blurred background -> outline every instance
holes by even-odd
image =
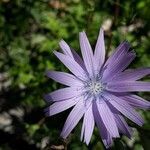
[[[70,110],[69,110],[50,118],[46,118],[43,112],[44,108],[48,106],[43,99],[43,94],[52,91],[61,87],[62,86],[49,79],[44,76],[45,71],[50,69],[63,71],[67,69],[54,57],[53,50],[59,50],[58,43],[62,38],[79,52],[78,32],[85,30],[94,49],[94,47],[98,34],[101,25],[105,31],[105,42],[108,56],[120,42],[126,39],[131,43],[132,47],[137,52],[137,57],[130,67],[134,68],[141,67],[150,67],[150,0],[127,0],[123,1],[119,0],[61,0],[0,0],[0,150],[41,150],[56,149],[60,150],[66,148],[70,150],[104,150],[97,128],[95,128],[90,145],[88,147],[80,141],[80,135],[81,123],[77,126],[68,139],[64,141],[58,137],[66,118]],[[128,139],[127,137],[121,136],[121,140],[115,140],[112,150],[150,150],[150,112],[139,110],[145,120],[145,124],[141,129],[130,122],[128,123],[134,128],[134,133],[132,139]],[[140,93],[147,101],[150,97],[147,93]],[[145,80],[149,80],[147,77]]]

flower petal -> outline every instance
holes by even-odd
[[[45,111],[48,116],[52,116],[56,114],[66,110],[67,109],[68,109],[76,104],[78,101],[77,99],[71,99],[67,100],[58,102],[56,102],[47,108],[46,107]]]
[[[131,138],[131,133],[132,133],[131,129],[126,122],[122,116],[117,114],[114,114],[115,118],[115,120],[119,129],[120,132],[126,135],[130,138]]]
[[[74,98],[79,96],[80,94],[76,89],[76,88],[67,87],[65,88],[61,88],[63,89],[56,90],[50,93],[44,95],[44,97],[47,102],[56,101],[60,101],[69,99]]]
[[[143,91],[150,91],[150,84],[149,82],[137,81],[123,81],[121,82],[110,82],[108,83],[106,89],[107,87],[107,90],[115,92],[130,92],[141,91],[145,92]]]
[[[121,99],[120,98],[115,96],[111,94],[107,94],[109,93],[105,94],[104,96],[113,107],[114,107],[124,115],[131,120],[140,126],[142,126],[144,122],[140,115],[125,101]]]
[[[132,130],[131,129],[127,124],[123,117],[122,117],[120,112],[115,108],[107,101],[106,102],[113,113],[113,114],[115,118],[116,123],[120,133],[122,133],[126,135],[130,138],[132,133]]]
[[[73,55],[69,46],[64,40],[61,40],[59,44],[64,54],[65,54],[73,58]]]
[[[134,51],[132,51],[128,53],[125,52],[123,53],[117,58],[116,59],[112,64],[108,64],[108,65],[105,70],[103,74],[103,81],[107,82],[111,80],[114,76],[121,72],[132,62],[135,57],[136,56]]]
[[[81,32],[79,35],[80,45],[83,58],[84,62],[85,65],[88,72],[90,76],[93,76],[93,52],[91,46],[85,33],[86,32]]]
[[[116,81],[126,81],[124,80],[129,81],[133,81],[131,80],[135,81],[140,79],[147,75],[150,75],[150,68],[141,68],[137,69],[129,69],[123,72],[116,76],[111,80]]]
[[[65,55],[69,56],[75,60],[84,70],[86,70],[85,67],[84,63],[80,56],[76,53],[76,51],[69,46],[64,40],[61,40],[60,43],[59,43],[62,50]]]
[[[145,99],[142,98],[136,95],[131,95],[127,96],[123,96],[120,98],[126,101],[132,106],[137,108],[148,109],[150,108],[150,102],[145,100]]]
[[[76,61],[68,56],[65,55],[55,51],[54,53],[65,66],[77,77],[83,80],[86,80],[86,75],[87,77],[86,73]]]
[[[81,58],[74,49],[71,48],[71,50],[73,54],[73,56],[76,62],[87,72],[85,65],[82,59]]]
[[[85,109],[84,104],[82,100],[79,100],[79,101],[73,109],[69,115],[66,121],[62,131],[61,133],[61,137],[66,138],[74,128],[82,117],[85,111]]]
[[[109,65],[113,64],[116,60],[117,58],[118,60],[118,56],[119,57],[123,54],[127,52],[128,52],[129,48],[130,48],[130,44],[126,41],[123,42],[118,46],[114,52],[107,60],[105,64],[105,66],[109,64]]]
[[[107,149],[112,146],[113,142],[112,137],[107,130],[107,134],[106,132],[107,136],[107,138],[105,139],[102,138],[102,140],[104,144]]]
[[[104,35],[104,31],[101,27],[99,34],[96,45],[94,55],[95,65],[94,65],[96,73],[96,74],[99,73],[102,66],[105,60],[105,50]]]
[[[83,138],[83,134],[84,136],[84,143],[85,141],[87,145],[88,145],[92,136],[92,135],[94,128],[94,118],[92,108],[92,106],[90,106],[86,111],[84,116],[82,128],[81,137],[81,141]]]
[[[75,86],[83,84],[73,75],[68,73],[56,71],[46,71],[46,75],[50,78],[54,80],[55,80],[55,81],[68,86]]]
[[[100,116],[96,102],[94,102],[93,105],[93,113],[95,120],[96,123],[98,128],[103,142],[106,148],[109,148],[112,144],[113,140],[112,142],[112,137],[105,126]]]
[[[118,130],[113,114],[103,99],[101,100],[97,100],[97,106],[99,113],[100,116],[104,124],[108,131],[111,135],[113,137],[119,137],[119,133]]]

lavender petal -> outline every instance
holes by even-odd
[[[119,129],[120,132],[124,134],[128,137],[131,138],[132,130],[131,129],[121,115],[117,114],[114,114],[115,118],[115,120]]]
[[[104,100],[100,100],[102,101],[100,103],[98,99],[97,103],[97,107],[99,112],[99,114],[104,124],[108,131],[111,135],[113,137],[119,137],[119,133],[118,130],[114,117],[113,113],[111,111],[107,105]]]
[[[83,61],[79,55],[77,54],[75,50],[71,48],[72,53],[75,61],[87,72],[85,65]]]
[[[137,81],[123,81],[121,82],[111,82],[107,83],[107,90],[114,92],[130,92],[141,91],[145,92],[143,91],[147,92],[145,91],[150,91],[150,84],[149,82]]]
[[[68,73],[56,71],[47,71],[46,74],[48,77],[54,80],[55,80],[55,81],[68,86],[73,86],[82,85],[82,83],[73,75]]]
[[[111,80],[115,81],[135,81],[140,79],[147,75],[150,75],[150,68],[141,68],[137,69],[129,69],[123,72],[122,72],[116,76]]]
[[[80,94],[75,88],[67,87],[65,88],[61,88],[63,89],[56,90],[50,93],[44,95],[44,97],[47,102],[56,101],[60,101],[69,99],[74,98],[80,95]]]
[[[127,52],[128,52],[129,48],[130,48],[130,44],[126,41],[125,41],[121,43],[116,49],[113,53],[107,60],[105,64],[105,66],[109,64],[111,65],[112,64],[116,61],[117,58],[118,60],[118,56],[119,57],[123,54]]]
[[[102,66],[105,60],[105,49],[104,36],[104,32],[102,28],[101,28],[99,32],[99,34],[95,48],[94,57],[95,63],[94,67],[96,72],[95,71],[96,74],[99,73]]]
[[[84,142],[88,145],[92,136],[92,135],[94,128],[94,118],[92,108],[92,106],[90,106],[86,111],[84,116],[82,128],[81,135],[81,141],[83,138],[84,135]]]
[[[150,102],[145,100],[145,99],[142,98],[136,95],[131,95],[131,94],[128,96],[123,96],[120,98],[126,101],[132,106],[137,108],[148,109],[150,108]]]
[[[86,32],[81,32],[79,35],[80,45],[83,58],[84,62],[84,63],[89,74],[91,77],[93,74],[93,52],[91,46],[85,33]]]
[[[79,100],[79,101],[73,109],[69,115],[64,125],[63,129],[61,133],[61,137],[66,138],[74,128],[82,117],[85,111],[85,109],[83,101]]]
[[[124,115],[131,120],[140,126],[142,126],[144,122],[144,121],[140,115],[125,101],[121,99],[120,98],[115,96],[111,94],[108,94],[108,93],[104,95],[106,99],[107,99],[109,103]]]
[[[59,44],[64,54],[69,56],[73,58],[73,55],[69,46],[64,40],[61,40]]]
[[[124,54],[123,52],[122,55],[118,56],[118,58],[116,58],[116,59],[112,64],[108,64],[108,65],[105,70],[103,74],[103,81],[107,82],[111,80],[114,76],[123,71],[133,60],[136,56],[134,52],[135,51],[132,51],[128,53],[127,54],[125,50]]]
[[[61,40],[59,44],[64,54],[71,57],[72,58],[86,71],[84,63],[80,56],[76,53],[76,51],[69,46],[64,40]]]
[[[65,55],[55,51],[54,53],[65,66],[75,75],[77,75],[75,76],[83,80],[86,80],[86,73],[76,61],[68,56]]]
[[[102,140],[106,148],[109,148],[112,144],[112,138],[110,134],[104,124],[100,116],[96,102],[94,102],[93,105],[93,113],[97,127],[98,127]]]
[[[52,116],[66,110],[67,109],[68,109],[76,104],[78,101],[74,99],[70,99],[65,101],[56,102],[47,108],[46,107],[45,111],[48,116]]]

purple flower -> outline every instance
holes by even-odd
[[[150,82],[137,81],[145,76],[150,74],[150,68],[130,69],[125,70],[135,57],[136,56],[134,51],[130,50],[130,46],[128,42],[123,42],[119,45],[114,53],[105,61],[105,55],[104,32],[101,28],[96,45],[94,54],[85,32],[81,32],[79,35],[80,46],[83,59],[70,47],[68,46],[66,42],[62,40],[59,45],[64,53],[57,52],[55,51],[54,53],[58,58],[73,74],[55,71],[47,71],[46,75],[59,83],[68,86],[45,95],[46,101],[50,102],[54,102],[51,106],[46,109],[46,113],[50,116],[54,115],[74,106],[67,119],[61,133],[61,137],[66,138],[78,123],[83,116],[83,122],[81,134],[81,139],[88,145],[90,141],[93,131],[96,122],[103,142],[106,147],[107,148],[112,145],[112,139],[119,137],[119,132],[126,135],[130,138],[132,133],[131,129],[125,121],[124,116],[128,118],[135,123],[140,126],[142,126],[144,122],[140,115],[135,111],[135,108],[140,108],[145,109],[150,108],[150,103],[142,98],[136,95],[132,92],[145,91],[150,91]]]

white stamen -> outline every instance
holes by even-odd
[[[94,94],[100,94],[98,93],[102,92],[103,88],[103,85],[99,82],[91,82],[89,85],[89,91]]]

